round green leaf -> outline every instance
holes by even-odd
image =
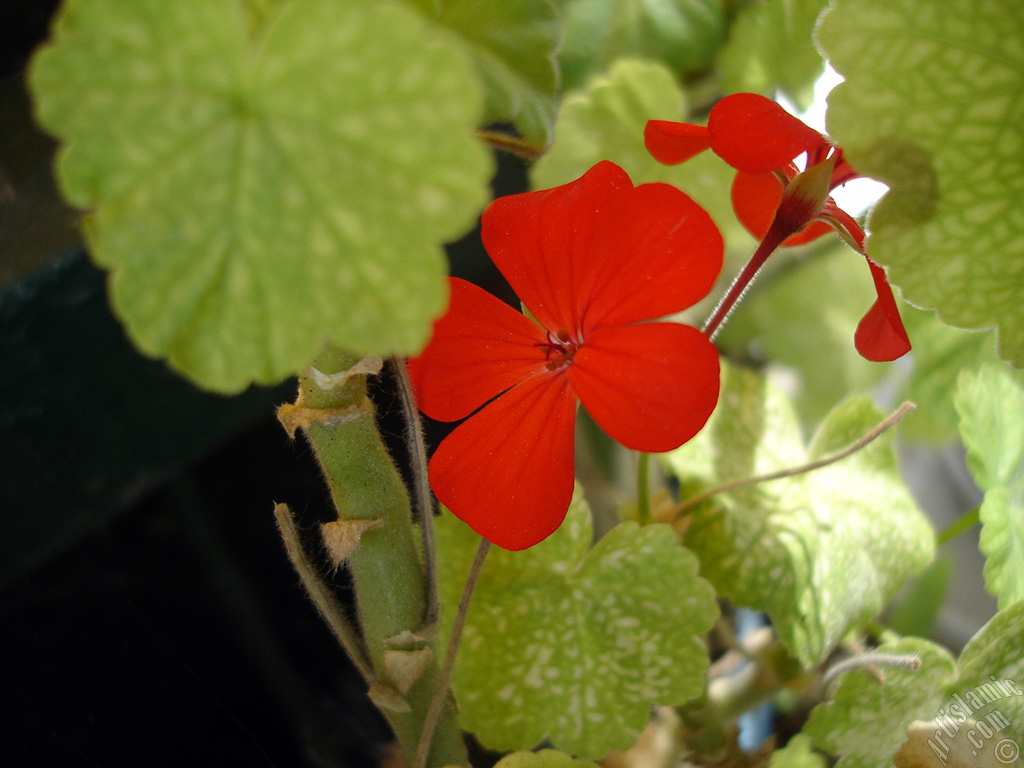
[[[526,140],[541,149],[550,143],[557,105],[558,75],[556,56],[559,40],[559,30],[553,5],[547,0],[503,0],[497,3],[483,3],[478,0],[443,0],[439,10],[429,13],[431,20],[455,33],[473,57],[486,88],[486,122],[513,122]],[[421,5],[423,0],[409,0]]]
[[[469,58],[438,39],[412,10],[389,3],[341,3],[330,0],[294,0],[250,37],[251,13],[236,0],[72,0],[64,5],[53,39],[34,59],[29,77],[41,124],[64,141],[58,173],[72,203],[92,211],[86,230],[93,258],[111,270],[111,299],[136,344],[146,353],[163,357],[203,387],[225,391],[276,381],[306,366],[326,339],[358,352],[384,354],[415,351],[425,342],[431,320],[445,307],[444,258],[439,243],[465,231],[486,199],[490,159],[471,136],[482,111],[479,91]]]
[[[677,705],[701,694],[708,653],[698,637],[710,629],[718,613],[710,586],[697,575],[697,558],[677,545],[671,529],[661,524],[639,528],[633,523],[620,524],[588,551],[592,533],[588,508],[578,490],[564,525],[545,541],[523,552],[491,550],[474,593],[452,682],[461,708],[460,723],[488,747],[501,750],[531,748],[547,738],[558,748],[579,756],[599,758],[611,750],[629,748],[646,725],[652,704]],[[449,623],[479,537],[447,513],[440,519],[437,532],[442,593]]]
[[[686,121],[685,96],[670,72],[661,63],[625,59],[615,62],[607,75],[594,78],[584,91],[571,94],[564,100],[555,127],[555,144],[531,169],[531,184],[538,189],[550,188],[577,179],[600,160],[611,160],[627,171],[634,183],[663,182],[674,185],[689,195],[710,213],[722,231],[730,250],[741,251],[747,256],[755,243],[738,222],[733,212],[730,189],[735,171],[709,151],[679,165],[666,167],[649,154],[644,145],[644,129],[649,119]]]
[[[560,53],[565,89],[570,90],[582,86],[589,77],[605,70],[615,59],[625,57],[641,57],[663,62],[679,75],[692,74],[708,69],[725,37],[726,27],[725,3],[720,0],[557,0],[562,12],[564,39]]]
[[[808,109],[813,99],[814,83],[822,73],[825,63],[812,42],[812,33],[819,16],[827,4],[827,0],[770,0],[742,7],[730,29],[728,41],[720,53],[719,64],[726,91],[767,93],[777,88],[802,109]]]
[[[997,326],[1000,357],[1024,368],[1024,303],[1019,298],[1024,279],[1024,133],[1024,21],[1018,0],[950,0],[938,6],[931,0],[836,0],[820,27],[819,39],[833,65],[847,79],[829,96],[828,129],[858,170],[886,182],[891,188],[870,217],[869,253],[889,269],[890,277],[910,303],[937,310],[944,322],[970,330]]]

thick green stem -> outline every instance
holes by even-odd
[[[439,672],[432,627],[423,627],[424,612],[430,588],[426,582],[407,490],[380,436],[372,408],[366,394],[366,373],[343,376],[361,361],[355,356],[330,348],[301,379],[297,404],[283,408],[279,415],[288,430],[303,429],[323,471],[338,513],[338,521],[325,526],[325,539],[337,560],[344,562],[352,577],[358,623],[376,679],[369,694],[388,719],[408,761],[411,765]],[[450,697],[440,714],[427,766],[468,765],[467,755]]]

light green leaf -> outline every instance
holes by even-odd
[[[660,181],[671,184],[684,191],[709,212],[722,230],[730,247],[747,253],[752,250],[754,241],[737,221],[732,209],[730,190],[735,171],[710,152],[706,152],[680,165],[667,167],[654,159],[645,148],[643,135],[648,119],[686,120],[685,96],[669,71],[660,63],[621,59],[613,65],[608,75],[593,79],[584,92],[571,94],[563,101],[555,129],[555,142],[550,151],[536,162],[530,172],[531,183],[535,189],[549,188],[575,180],[600,160],[612,160],[626,171],[635,184]]]
[[[823,756],[813,751],[813,744],[809,737],[802,734],[796,734],[783,749],[776,750],[772,753],[767,768],[826,768],[826,763]]]
[[[1024,111],[1024,20],[1018,0],[981,0],[936,4],[931,0],[836,0],[820,27],[819,40],[831,62],[846,79],[829,97],[828,127],[858,171],[886,182],[892,188],[871,214],[868,251],[889,270],[889,276],[907,300],[919,306],[936,309],[946,323],[971,330],[997,326],[999,355],[1019,368],[1024,366],[1024,305],[1019,296],[1024,277]]]
[[[967,332],[947,325],[939,320],[934,313],[917,310],[904,303],[900,309],[912,345],[910,375],[904,386],[904,397],[916,403],[918,407],[912,418],[900,424],[901,437],[936,443],[953,440],[957,437],[959,419],[953,402],[959,374],[964,370],[977,370],[984,364],[998,362],[995,347],[994,332]]]
[[[580,88],[589,77],[604,71],[615,59],[630,57],[653,59],[662,62],[678,75],[694,74],[709,69],[726,33],[726,13],[722,0],[555,0],[562,13],[563,43],[560,53],[565,90]]]
[[[633,523],[621,523],[590,549],[591,529],[589,510],[578,490],[565,522],[550,538],[523,553],[493,549],[488,556],[471,604],[452,683],[461,707],[461,724],[487,746],[499,750],[530,748],[547,738],[556,746],[575,755],[597,758],[611,750],[630,747],[646,724],[652,704],[677,705],[701,694],[708,655],[699,637],[710,628],[717,615],[713,591],[697,574],[696,558],[676,544],[671,528],[660,524],[639,528]],[[455,518],[445,513],[437,528],[441,586],[446,622],[450,621],[479,538]]]
[[[880,654],[917,655],[923,663],[917,671],[889,666],[879,667],[885,682],[863,670],[844,673],[832,698],[814,709],[804,730],[819,748],[840,757],[835,768],[891,768],[893,756],[907,738],[907,729],[914,721],[931,724],[935,754],[947,751],[951,744],[971,735],[972,722],[985,720],[987,725],[1003,726],[999,736],[985,736],[983,754],[973,753],[978,765],[997,765],[991,761],[991,752],[1003,738],[1020,740],[1024,734],[1024,689],[1017,683],[1024,679],[1024,602],[1018,602],[1001,611],[968,642],[956,663],[943,648],[921,639],[909,637],[876,649]],[[985,732],[979,728],[972,733],[976,737]],[[1013,765],[1013,758],[999,762]],[[977,738],[971,743],[978,748]]]
[[[413,11],[391,3],[339,3],[332,0],[294,0],[253,38],[239,0],[72,0],[64,5],[53,40],[34,59],[29,76],[41,124],[64,141],[59,171],[65,193],[75,205],[92,211],[87,232],[93,258],[111,270],[112,301],[137,346],[149,354],[163,357],[203,387],[224,391],[277,381],[307,365],[327,338],[357,352],[384,354],[419,350],[446,301],[445,260],[439,244],[467,229],[486,200],[491,160],[471,135],[481,116],[481,98],[470,60],[436,37]]]
[[[701,558],[701,573],[736,604],[769,612],[784,645],[806,665],[820,662],[851,625],[877,615],[908,576],[926,567],[934,553],[933,532],[901,481],[889,436],[883,436],[853,455],[812,472],[722,493],[692,509],[683,542]],[[792,407],[770,382],[750,372],[728,367],[725,371],[719,407],[698,439],[665,456],[669,467],[683,482],[683,498],[700,488],[712,488],[730,481],[796,467],[830,455],[856,441],[884,417],[863,397],[853,397],[836,407],[821,426],[809,449],[804,449]]]
[[[525,139],[541,149],[550,143],[557,105],[558,75],[556,56],[559,40],[559,31],[554,5],[548,0],[506,0],[485,4],[477,0],[437,0],[428,4],[439,8],[423,8],[423,0],[407,0],[423,9],[431,20],[455,33],[473,57],[486,88],[487,98],[485,122],[513,122]]]
[[[1024,597],[1024,391],[1006,366],[990,364],[976,373],[965,371],[960,375],[956,403],[961,420],[961,434],[967,453],[967,461],[973,477],[986,494],[979,512],[982,525],[980,547],[986,558],[984,573],[986,588],[997,598],[1000,609]]]
[[[948,703],[947,691],[956,679],[956,663],[946,650],[926,640],[915,638],[905,638],[895,643],[885,644],[877,649],[878,653],[918,657],[921,661],[920,669],[914,670],[891,666],[877,667],[884,678],[884,684],[877,677],[862,670],[847,672],[841,678],[832,698],[814,709],[804,729],[820,749],[840,757],[835,768],[891,768],[893,756],[907,737],[907,729],[913,721],[930,720]]]
[[[535,752],[521,751],[512,753],[504,757],[495,764],[494,768],[597,768],[596,764],[589,760],[572,758],[574,757],[558,750],[546,749]]]
[[[812,42],[812,34],[817,20],[828,0],[769,0],[743,7],[730,27],[728,42],[720,52],[719,65],[726,91],[767,93],[777,88],[802,109],[807,109],[812,102],[814,85],[824,68],[824,61]]]

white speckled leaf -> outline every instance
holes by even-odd
[[[676,544],[671,528],[659,524],[642,528],[624,522],[588,550],[592,534],[588,508],[578,490],[564,525],[548,539],[523,553],[492,549],[474,594],[452,683],[460,704],[462,726],[487,746],[499,750],[532,748],[546,738],[557,747],[578,756],[599,758],[611,750],[630,747],[647,722],[652,704],[677,705],[701,694],[708,655],[699,637],[711,627],[718,613],[711,587],[697,575],[697,559]],[[453,516],[446,514],[438,521],[437,537],[445,620],[449,622],[479,538]]]
[[[981,705],[981,716],[997,708],[1012,724],[1004,735],[1024,740],[1024,601],[1017,601],[999,612],[966,644],[959,658],[959,677],[955,687],[965,701]],[[1004,687],[993,686],[992,682],[1004,682]],[[978,699],[971,698],[967,691],[973,691]],[[1010,689],[1010,695],[1003,695]]]
[[[877,678],[862,670],[845,673],[840,679],[832,698],[814,709],[804,730],[821,750],[840,757],[837,768],[892,768],[892,758],[907,736],[907,728],[914,720],[931,720],[947,702],[946,690],[956,678],[955,662],[946,650],[926,640],[915,638],[903,638],[900,642],[882,645],[877,652],[901,655],[917,655],[923,663],[917,670],[886,666],[879,669],[886,681],[882,685]]]
[[[555,141],[551,149],[534,164],[530,172],[531,183],[535,189],[549,188],[575,180],[600,160],[611,160],[627,171],[634,183],[663,182],[675,185],[708,210],[723,232],[729,246],[747,253],[754,242],[737,221],[732,208],[730,189],[735,171],[709,151],[680,165],[667,167],[650,156],[644,145],[644,129],[649,119],[687,120],[684,95],[671,73],[660,63],[625,59],[615,62],[607,75],[594,78],[583,91],[570,94],[563,101],[555,128]]]
[[[111,299],[135,343],[146,353],[163,357],[203,387],[234,392],[253,382],[273,383],[307,365],[327,338],[354,351],[382,354],[417,351],[446,302],[445,261],[440,244],[468,228],[487,198],[491,158],[472,136],[483,111],[480,90],[470,58],[444,41],[412,10],[390,2],[293,1],[253,32],[254,6],[231,0],[71,0],[64,4],[53,41],[42,48],[31,65],[30,82],[41,124],[64,141],[58,175],[72,203],[91,212],[87,232],[93,258],[111,270]]]
[[[832,64],[847,80],[829,96],[828,128],[857,170],[886,182],[891,188],[870,217],[869,253],[889,269],[890,279],[912,304],[937,309],[944,322],[971,330],[997,326],[1000,357],[1024,368],[1024,303],[1019,298],[1024,279],[1024,101],[1024,15],[1017,0],[835,0],[819,31],[819,40]]]
[[[960,431],[967,454],[968,465],[975,480],[985,493],[980,512],[982,527],[979,546],[986,557],[984,572],[986,588],[996,597],[1001,608],[1024,598],[1024,392],[1007,366],[990,364],[976,373],[961,372],[955,401],[961,420]]]
[[[852,456],[811,473],[755,485],[719,495],[695,508],[683,540],[701,559],[701,573],[736,604],[768,612],[785,646],[805,664],[818,664],[852,624],[876,616],[908,576],[926,567],[934,553],[934,533],[901,481],[889,437],[884,436]],[[723,395],[709,425],[695,441],[665,456],[669,467],[683,483],[682,497],[737,479],[788,469],[834,453],[860,438],[884,417],[863,397],[854,397],[837,406],[822,424],[809,449],[805,450],[790,402],[767,380],[751,372],[729,367],[723,377]]]
[[[981,739],[990,750],[1003,738],[1020,740],[1024,735],[1024,657],[1024,602],[1017,602],[999,613],[968,642],[956,663],[944,648],[914,637],[881,646],[877,652],[918,656],[923,664],[917,671],[893,667],[880,667],[885,684],[863,670],[844,673],[831,699],[814,708],[804,730],[819,748],[839,757],[836,768],[891,768],[893,756],[907,737],[907,727],[914,721],[936,722],[936,737],[948,741],[968,718],[980,721],[998,712],[1001,719],[1009,722],[997,736]],[[1013,759],[1000,761],[1012,765]]]

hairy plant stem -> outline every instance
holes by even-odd
[[[841,460],[862,449],[896,424],[917,406],[907,400],[899,408],[874,427],[869,432],[846,448],[815,461],[799,466],[761,475],[738,479],[708,490],[685,500],[676,507],[673,517],[673,522],[677,522],[687,511],[713,496],[759,483],[790,477],[810,472]]]
[[[482,537],[466,578],[456,613],[454,617],[445,656],[424,724],[413,768],[424,768],[434,734],[436,723],[448,696],[448,686],[461,640],[469,605],[487,555],[491,547],[491,543]]]
[[[299,380],[299,397],[294,405],[281,407],[278,416],[290,433],[302,429],[319,462],[338,513],[338,520],[324,526],[325,541],[336,564],[343,564],[350,574],[355,600],[355,616],[372,671],[369,695],[390,723],[408,764],[412,764],[439,675],[433,627],[423,625],[430,591],[418,547],[408,492],[381,438],[366,387],[366,373],[375,369],[357,356],[330,347]],[[467,756],[451,699],[445,696],[437,721],[435,735],[424,765],[430,768],[467,764]]]
[[[428,595],[424,613],[423,626],[435,627],[439,616],[439,598],[436,571],[436,549],[434,531],[433,499],[429,483],[427,450],[422,427],[422,422],[409,376],[406,359],[394,356],[392,363],[395,372],[406,425],[406,441],[411,459],[414,478],[415,513],[419,522],[423,548],[424,568],[424,577],[427,585]]]
[[[792,232],[790,227],[782,223],[777,217],[761,242],[760,242],[750,260],[732,283],[724,296],[718,303],[701,331],[712,341],[753,282],[754,278],[767,259]]]

